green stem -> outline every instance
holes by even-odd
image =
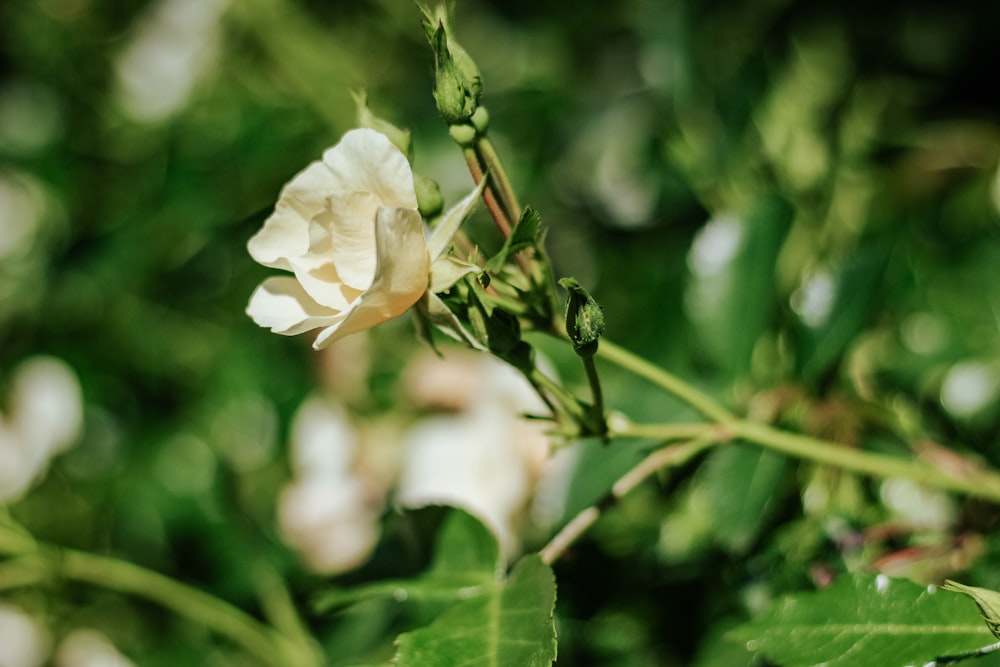
[[[510,219],[515,220],[519,219],[522,210],[510,181],[495,149],[485,132],[477,135],[475,143],[475,148],[480,160],[491,180],[496,186],[497,193]]]
[[[492,186],[493,180],[489,179],[486,186],[483,190],[482,196],[489,212],[505,239],[510,236],[513,223],[517,218],[510,218],[505,211]],[[463,147],[463,153],[474,182],[478,186],[487,176],[484,166],[480,161],[477,151],[470,147]]]
[[[158,603],[195,622],[203,625],[239,644],[252,654],[275,666],[297,665],[316,665],[298,646],[291,644],[272,629],[260,623],[237,608],[213,596],[152,571],[128,562],[75,550],[62,549],[55,552],[56,575],[124,593],[137,595]]]
[[[805,435],[786,432],[763,424],[746,421],[732,421],[723,426],[734,439],[739,438],[766,448],[809,461],[835,466],[842,469],[883,478],[896,477],[908,479],[937,489],[955,492],[1000,502],[1000,475],[992,471],[984,470],[969,473],[951,474],[941,469],[918,460],[911,460],[854,449]]]
[[[605,416],[604,401],[599,377],[592,356],[582,356],[581,359],[585,369],[588,382],[591,391],[592,401],[591,411],[592,415],[591,420],[601,436],[607,443],[608,437],[608,428]]]
[[[723,424],[735,420],[735,416],[712,398],[701,392],[674,375],[636,355],[602,338],[597,353],[600,357],[644,378],[673,395],[711,420]]]
[[[313,648],[299,637],[293,641],[234,606],[218,598],[153,571],[131,563],[110,557],[36,543],[19,527],[5,521],[0,526],[0,553],[17,557],[3,563],[3,586],[32,585],[54,578],[63,578],[93,585],[122,593],[135,595],[157,603],[229,639],[265,662],[278,667],[293,665],[304,667],[321,667],[322,661]]]
[[[286,637],[292,640],[302,653],[302,664],[323,665],[323,660],[312,636],[302,621],[284,581],[270,564],[260,562],[255,569],[255,579],[258,585],[258,591],[265,617],[279,631]]]
[[[719,441],[724,441],[728,439],[728,433],[715,424],[707,423],[676,423],[654,424],[630,424],[620,425],[616,424],[614,419],[609,419],[609,438],[645,438],[665,441],[673,441],[701,437],[713,432],[717,433]]]

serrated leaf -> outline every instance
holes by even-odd
[[[954,655],[977,649],[992,642],[994,638],[972,605],[961,597],[944,593],[934,588],[922,587],[906,580],[880,576],[843,576],[827,589],[787,596],[763,617],[731,632],[730,638],[747,643],[747,648],[784,667],[809,667],[822,664],[828,667],[901,667],[924,665],[939,656]]]
[[[432,563],[426,572],[412,579],[385,579],[347,589],[330,591],[320,597],[315,606],[321,611],[375,597],[392,597],[399,600],[447,601],[464,599],[496,584],[503,565],[497,540],[493,533],[475,517],[458,508],[452,508],[437,535]]]
[[[707,516],[711,522],[713,535],[723,544],[735,553],[743,552],[751,546],[765,522],[769,519],[777,505],[775,492],[788,467],[788,459],[784,456],[760,448],[735,443],[727,447],[714,450],[707,461],[699,481],[699,490],[706,503]]]
[[[524,209],[520,218],[505,241],[504,246],[486,265],[486,269],[493,273],[499,272],[513,255],[537,244],[541,226],[541,219],[539,213],[533,208],[529,206]]]
[[[551,665],[556,656],[556,637],[553,615],[555,596],[555,581],[551,568],[534,555],[523,558],[505,583],[490,588],[482,594],[455,604],[427,627],[400,635],[394,663],[398,667],[453,667],[473,665],[487,667],[514,665],[521,667],[541,667]]]

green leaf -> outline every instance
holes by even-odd
[[[508,580],[472,598],[457,603],[427,627],[400,635],[394,665],[401,667],[456,667],[460,665],[538,667],[551,665],[556,656],[556,636],[553,616],[555,597],[555,580],[551,569],[533,554],[520,560]]]
[[[966,594],[974,600],[988,627],[995,637],[1000,638],[1000,593],[987,589],[965,585],[950,580],[945,583],[943,589]]]
[[[437,538],[435,554],[429,572],[429,576],[444,574],[466,574],[473,578],[498,580],[503,565],[496,536],[476,517],[455,507],[444,523]]]
[[[436,539],[434,556],[431,565],[425,573],[413,579],[386,579],[348,589],[325,592],[316,602],[316,608],[322,611],[367,599],[381,597],[392,597],[399,600],[449,601],[462,599],[498,582],[503,565],[496,538],[491,531],[473,516],[457,508],[452,508],[440,529]]]
[[[775,492],[788,467],[788,459],[784,456],[756,447],[735,443],[729,446],[717,449],[712,452],[703,469],[699,489],[706,501],[707,515],[712,524],[712,532],[718,540],[732,551],[742,553],[752,545],[761,528],[773,513],[776,506]]]
[[[436,350],[433,340],[432,329],[437,329],[453,339],[466,344],[475,349],[482,350],[487,349],[476,336],[469,332],[458,317],[450,310],[445,302],[435,294],[428,290],[412,311],[414,315],[419,338]]]
[[[827,667],[905,667],[909,665],[925,665],[936,657],[959,654],[980,648],[993,641],[993,637],[972,605],[958,596],[946,595],[934,588],[924,588],[906,580],[891,579],[881,576],[843,576],[827,589],[787,596],[763,617],[739,628],[728,635],[733,639],[746,642],[749,650],[762,654],[782,667],[809,667],[823,663]]]
[[[888,243],[870,245],[860,249],[854,256],[834,271],[832,277],[835,291],[828,315],[816,326],[812,327],[802,324],[796,332],[798,343],[798,372],[805,380],[812,380],[819,376],[838,360],[868,320],[876,301],[878,290],[890,258],[891,247]]]
[[[495,273],[500,272],[512,256],[525,249],[536,246],[541,228],[541,219],[539,213],[533,208],[529,206],[523,210],[520,218],[514,227],[501,250],[487,263],[486,270]]]
[[[733,379],[749,374],[753,350],[769,323],[775,304],[775,265],[791,225],[794,210],[784,199],[772,194],[763,194],[738,218],[715,220],[703,231],[692,253],[693,274],[688,299],[691,317],[703,346],[727,377]],[[720,246],[735,245],[731,250],[721,251]]]

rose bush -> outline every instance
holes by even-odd
[[[292,179],[282,191],[274,212],[247,245],[251,256],[262,265],[291,271],[295,275],[267,278],[252,295],[246,311],[254,321],[278,334],[293,335],[321,328],[313,346],[319,350],[334,341],[400,315],[412,307],[429,288],[431,261],[423,221],[418,211],[412,171],[405,156],[387,137],[371,129],[356,129],[345,134],[341,141]]]

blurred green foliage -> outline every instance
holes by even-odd
[[[557,275],[576,276],[605,308],[608,336],[762,418],[846,443],[923,454],[940,442],[1000,467],[1000,280],[999,96],[991,77],[1000,7],[991,4],[653,1],[551,3],[477,0],[459,3],[454,28],[482,72],[493,137],[523,200],[541,211]],[[267,273],[244,250],[286,181],[354,124],[353,90],[365,88],[373,111],[413,131],[416,171],[439,181],[449,203],[468,190],[470,179],[433,106],[432,65],[415,5],[395,0],[352,2],[246,0],[169,13],[170,2],[43,0],[0,5],[0,389],[14,363],[36,352],[59,356],[79,372],[88,406],[84,439],[12,513],[49,541],[125,557],[177,577],[260,613],[254,559],[280,563],[304,608],[316,586],[274,534],[274,499],[287,475],[284,449],[290,415],[323,376],[307,340],[271,336],[242,314],[249,294]],[[875,482],[736,450],[642,488],[614,509],[556,566],[560,664],[731,666],[748,654],[721,643],[722,629],[764,608],[777,595],[895,555],[911,576],[923,562],[905,549],[938,550],[927,580],[970,567],[982,586],[1000,587],[995,508],[965,501],[945,531],[876,531],[898,520]],[[201,630],[141,602],[59,583],[21,597],[60,628],[87,619],[145,665],[242,664]],[[377,600],[338,618],[309,618],[337,665],[383,657],[407,615]],[[374,415],[398,410],[397,371],[415,347],[408,321],[371,334],[379,351],[354,409]],[[647,443],[601,448],[587,443],[566,515],[600,497]],[[602,368],[607,402],[637,420],[684,419],[686,411],[612,368]],[[427,545],[398,548],[407,520],[358,579],[414,570]],[[482,214],[467,230],[474,241],[494,250],[502,243]],[[565,378],[586,386],[572,354],[550,351]],[[726,494],[746,487],[737,517]]]

